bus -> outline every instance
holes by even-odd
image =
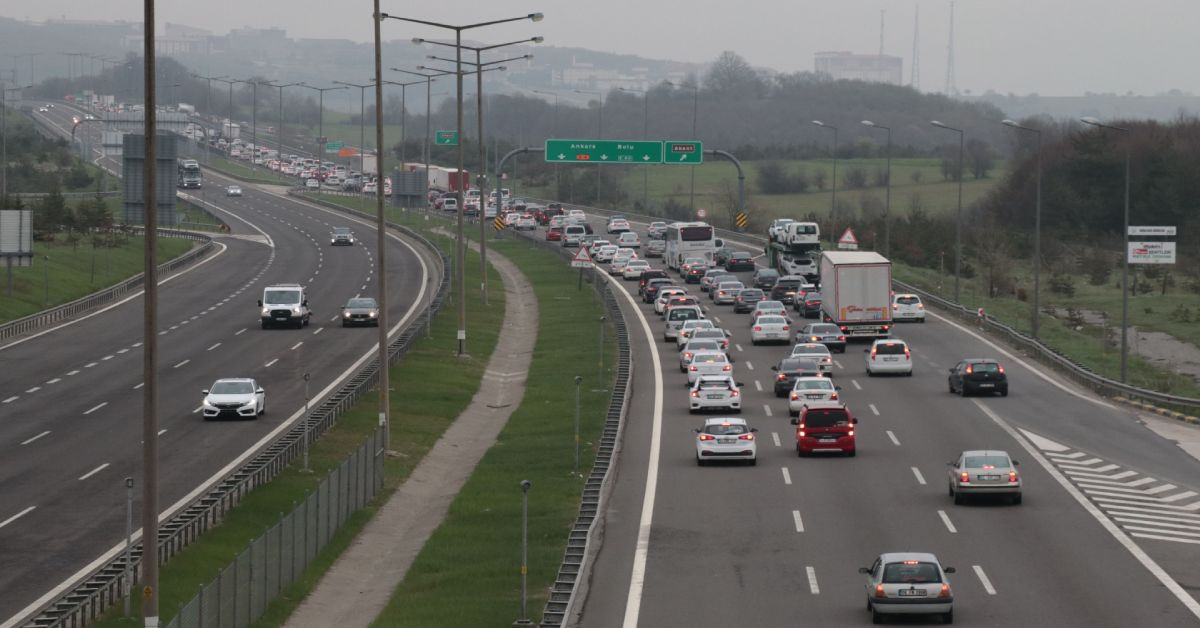
[[[196,160],[190,159],[178,159],[177,164],[178,177],[177,180],[177,187],[187,189],[198,189],[202,187],[202,176],[200,166]]]
[[[716,238],[714,228],[709,224],[702,222],[676,222],[668,225],[665,234],[665,247],[663,256],[668,268],[677,270],[685,259],[692,257],[704,257],[711,262],[714,258],[716,251],[724,246],[724,242],[720,238]]]

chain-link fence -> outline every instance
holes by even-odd
[[[309,497],[248,546],[191,600],[182,605],[174,618],[167,624],[167,628],[241,628],[261,617],[270,601],[294,582],[349,517],[367,503],[383,484],[383,430],[378,428],[365,442],[321,481]]]

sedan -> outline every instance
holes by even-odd
[[[650,263],[644,260],[635,259],[627,262],[622,270],[622,277],[626,280],[635,280],[640,279],[642,273],[651,269]]]
[[[685,322],[680,329],[676,338],[677,348],[682,349],[685,344],[690,340],[694,332],[703,329],[715,329],[715,324],[711,321],[707,319],[699,319]]]
[[[654,221],[649,224],[647,230],[647,238],[652,239],[663,240],[667,229],[667,223],[662,221]]]
[[[865,589],[867,610],[872,613],[873,623],[882,623],[887,615],[939,615],[943,624],[953,623],[953,594],[946,574],[956,573],[953,567],[942,567],[936,556],[930,553],[905,552],[881,554],[869,567],[860,568],[859,572],[866,575]]]
[[[557,241],[561,242],[563,237],[563,227],[559,226],[552,226],[547,229],[545,236],[545,241]]]
[[[749,288],[740,291],[734,301],[734,313],[740,313],[751,312],[765,298],[765,294],[763,290],[755,288]]]
[[[691,335],[690,340],[694,341],[699,340],[713,340],[719,342],[721,350],[728,353],[730,341],[729,340],[730,333],[724,329],[716,328],[708,328],[706,329],[697,329]],[[734,361],[730,355],[730,362]]]
[[[217,380],[211,388],[201,391],[205,396],[202,402],[202,412],[205,420],[219,418],[254,418],[265,413],[265,390],[257,384],[255,380],[247,378],[227,378]]]
[[[378,327],[379,310],[377,301],[373,298],[357,297],[349,300],[346,305],[342,307],[342,326],[346,327],[358,325]]]
[[[1011,459],[1007,452],[999,450],[972,450],[962,452],[956,459],[947,463],[949,470],[949,484],[948,491],[955,504],[962,504],[966,496],[985,495],[1003,495],[1013,504],[1022,503],[1021,480],[1016,469],[1018,461]]]
[[[749,252],[736,251],[731,253],[725,263],[726,270],[731,271],[753,271],[756,267],[753,257]]]
[[[758,430],[750,427],[743,418],[715,418],[707,419],[703,427],[696,429],[696,465],[701,466],[712,460],[722,459],[731,460],[742,460],[751,465],[756,465],[756,443],[754,434]]]
[[[538,226],[536,220],[530,215],[526,214],[519,217],[516,222],[515,228],[518,230],[536,230],[537,226]]]
[[[237,185],[231,185],[226,188],[226,197],[240,197],[243,195],[242,188]]]
[[[822,298],[820,292],[810,291],[801,296],[797,295],[794,301],[794,309],[802,314],[805,318],[816,318],[820,316]]]
[[[607,233],[612,234],[617,234],[625,232],[631,229],[629,222],[624,219],[611,219],[607,226]]]
[[[697,353],[704,352],[725,352],[726,350],[718,339],[706,338],[708,339],[697,339],[693,338],[688,341],[679,353],[679,362],[680,372],[686,373],[692,359]]]
[[[839,388],[829,379],[825,377],[818,377],[807,376],[796,378],[789,396],[789,416],[798,417],[803,405],[814,404],[824,402],[839,402]]]
[[[592,246],[592,256],[595,263],[610,263],[620,247],[610,244],[598,247]]]
[[[665,251],[665,241],[661,240],[650,240],[642,248],[643,252],[646,257],[651,257],[662,258]]]
[[[663,278],[651,278],[641,290],[642,294],[642,298],[645,303],[652,303],[657,298],[658,292],[661,288],[670,287],[674,287],[671,283],[669,279]]]
[[[948,384],[950,393],[956,392],[965,397],[969,394],[980,393],[998,393],[1002,396],[1008,396],[1008,385],[1007,378],[1004,368],[997,361],[990,359],[971,358],[962,360],[954,367],[949,370]]]
[[[824,377],[819,362],[810,358],[789,357],[781,360],[779,364],[770,368],[777,373],[774,385],[774,390],[776,397],[786,397],[794,387],[794,382],[800,377]]]
[[[664,319],[668,317],[672,309],[682,307],[700,307],[696,298],[686,294],[678,294],[672,296],[667,299],[661,314]]]
[[[846,347],[846,337],[837,325],[825,323],[814,323],[805,326],[798,335],[798,341],[825,344],[832,351],[844,354]]]
[[[797,344],[792,348],[791,357],[802,357],[816,360],[820,365],[822,373],[831,374],[833,369],[833,360],[829,349],[825,344],[802,342]]]
[[[700,281],[700,287],[702,292],[708,292],[715,282],[724,281],[733,281],[738,279],[735,275],[721,268],[710,268],[705,272]]]
[[[305,180],[305,189],[320,189],[320,181],[316,178],[309,178]]]
[[[680,275],[686,277],[690,269],[694,267],[698,267],[707,269],[709,267],[708,260],[702,257],[691,257],[684,259],[679,268]]]
[[[864,350],[866,372],[868,376],[874,376],[878,374],[901,374],[912,377],[913,371],[913,362],[910,349],[905,341],[896,339],[885,339],[883,340],[875,340],[870,348]]]
[[[719,304],[727,304],[734,303],[737,295],[745,286],[740,282],[735,281],[731,282],[722,282],[717,284],[716,288],[710,291],[714,303]]]
[[[699,352],[694,355],[687,372],[689,386],[702,376],[718,375],[729,375],[732,371],[732,366],[724,352]]]
[[[780,301],[768,300],[763,300],[756,303],[751,314],[752,320],[765,315],[771,315],[787,317],[787,312],[785,307]]]
[[[686,289],[676,287],[674,288],[663,288],[659,290],[659,293],[654,302],[654,309],[657,314],[663,315],[666,307],[671,298],[678,296],[687,296]]]
[[[764,315],[755,320],[751,330],[751,338],[752,344],[757,345],[764,343],[789,343],[791,334],[789,320],[784,316]]]
[[[741,413],[741,400],[739,384],[730,376],[726,375],[719,376],[705,376],[698,378],[689,391],[689,413],[695,413],[713,409],[727,410],[736,413]]]
[[[708,270],[707,266],[696,264],[692,264],[683,275],[685,283],[699,283],[704,275]]]

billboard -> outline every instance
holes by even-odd
[[[1175,242],[1128,242],[1128,263],[1135,264],[1174,264],[1176,260],[1176,253]]]
[[[32,209],[6,209],[0,211],[0,258],[5,258],[5,265],[9,267],[16,266],[30,266],[33,254],[32,223]]]

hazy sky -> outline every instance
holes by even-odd
[[[948,0],[556,0],[441,0],[423,3],[382,0],[383,12],[442,22],[466,23],[511,17],[541,10],[547,18],[538,25],[525,22],[473,31],[477,41],[498,42],[541,34],[548,44],[707,63],[723,50],[735,50],[755,65],[784,71],[811,70],[815,51],[842,50],[866,53],[879,51],[880,9],[886,10],[885,52],[905,58],[904,79],[908,82],[913,44],[914,9],[920,4],[920,87],[932,91],[944,89],[946,74],[949,4]],[[956,74],[959,90],[1075,95],[1088,91],[1150,94],[1174,88],[1200,93],[1200,72],[1195,71],[1200,0],[958,0],[956,4]],[[341,38],[367,42],[371,37],[371,0],[159,0],[157,8],[158,21],[184,23],[221,33],[240,26],[280,26],[292,37]],[[142,2],[135,0],[0,0],[0,16],[37,20],[66,15],[77,18],[142,20]],[[389,20],[383,26],[384,40],[436,35],[439,31]]]

